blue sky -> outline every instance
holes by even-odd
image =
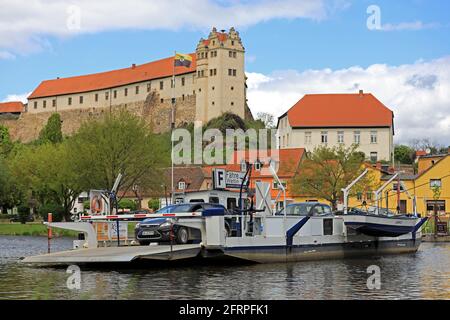
[[[251,76],[249,81],[254,81],[253,87],[261,91],[265,84],[269,92],[278,86],[273,80],[281,74],[284,80],[289,71],[302,78],[308,70],[317,70],[326,73],[328,68],[336,76],[340,70],[347,71],[359,66],[365,73],[364,78],[372,72],[366,68],[375,65],[386,65],[389,70],[405,64],[413,69],[418,62],[443,64],[448,61],[435,61],[450,56],[450,1],[443,0],[381,1],[347,1],[343,0],[317,1],[284,0],[276,1],[219,1],[197,0],[191,5],[175,1],[171,4],[140,0],[131,0],[127,2],[136,5],[135,10],[124,10],[122,1],[114,0],[108,2],[97,1],[98,7],[85,0],[65,1],[50,5],[47,0],[0,0],[0,20],[7,22],[0,26],[0,102],[12,95],[23,95],[33,90],[42,80],[104,71],[142,63],[169,56],[176,50],[182,52],[193,52],[200,37],[206,36],[213,25],[220,29],[234,25],[240,33],[246,49],[246,70]],[[76,4],[81,10],[80,28],[73,32],[62,27],[67,19],[67,7]],[[381,13],[381,26],[387,30],[368,30],[366,23],[369,15],[366,11],[370,5],[378,5]],[[296,93],[290,92],[294,97],[279,107],[281,112],[295,100]],[[250,105],[253,111],[264,111],[264,107],[259,107],[257,98],[253,98],[255,105]],[[427,133],[443,143],[450,138],[450,128],[447,137],[436,137],[434,133]],[[115,10],[103,13],[98,11],[107,3]],[[298,96],[310,90],[302,84]],[[443,122],[444,130],[450,123],[450,119]],[[175,15],[171,17],[172,10],[182,10]],[[209,19],[201,19],[203,13],[209,15]],[[42,11],[42,4],[47,5],[46,11]],[[321,88],[310,87],[311,92]],[[145,10],[149,10],[147,20]]]

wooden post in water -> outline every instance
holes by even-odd
[[[48,226],[47,224],[48,232],[48,253],[52,252],[51,251],[51,243],[52,233],[52,229],[50,225],[52,222],[52,213],[48,213]]]

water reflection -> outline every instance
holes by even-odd
[[[18,264],[17,260],[22,256],[45,252],[47,239],[31,237],[0,237],[0,299],[201,299],[410,299],[450,299],[450,244],[437,244],[423,243],[418,254],[376,257],[368,259],[354,259],[281,264],[226,266],[215,265],[209,266],[179,266],[175,268],[157,267],[135,270],[94,270],[82,269],[81,290],[69,290],[66,286],[68,275],[63,268],[33,268]],[[366,285],[368,276],[366,268],[371,265],[378,265],[381,269],[381,290],[369,290]],[[58,239],[54,244],[54,250],[63,250],[71,247],[71,239]]]

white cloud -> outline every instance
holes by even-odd
[[[380,30],[383,31],[401,31],[408,30],[412,31],[437,28],[440,26],[438,23],[424,23],[421,21],[416,21],[414,22],[403,22],[395,24],[388,23],[381,26]]]
[[[395,113],[395,142],[406,143],[415,138],[423,138],[427,137],[441,144],[450,145],[450,56],[430,61],[419,61],[413,64],[390,66],[382,64],[375,64],[365,68],[354,66],[346,69],[336,70],[327,69],[319,70],[309,70],[301,72],[293,70],[278,71],[268,75],[257,73],[247,73],[248,79],[248,92],[249,106],[254,114],[263,111],[279,116],[285,112],[305,94],[310,93],[352,93],[362,89],[366,92],[370,92]]]
[[[15,59],[15,56],[9,52],[7,51],[0,51],[0,59]]]
[[[269,20],[282,18],[293,19],[302,18],[318,20],[325,18],[328,12],[333,12],[337,7],[345,9],[345,2],[341,0],[285,0],[273,1],[267,0],[242,2],[231,0],[222,1],[204,0],[173,0],[169,1],[151,0],[100,0],[96,1],[86,0],[0,0],[0,49],[7,49],[19,53],[29,53],[40,49],[48,44],[48,37],[65,37],[79,34],[122,29],[169,29],[174,30],[184,28],[208,31],[213,26],[228,28],[229,26],[245,27]]]
[[[20,94],[13,94],[7,95],[7,96],[2,102],[20,101],[24,103],[27,103],[27,97],[32,93],[30,92],[26,93]]]

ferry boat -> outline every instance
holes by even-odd
[[[99,248],[96,237],[96,231],[92,225],[97,221],[109,221],[115,223],[122,219],[132,219],[139,217],[118,216],[84,216],[80,222],[64,223],[52,223],[48,226],[80,231],[86,235],[85,242],[80,249],[25,258],[23,262],[42,264],[54,264],[113,263],[160,260],[167,261],[190,259],[237,259],[243,261],[261,263],[299,261],[404,253],[413,253],[418,250],[422,237],[421,228],[427,219],[416,214],[409,216],[393,216],[381,215],[378,211],[373,214],[350,210],[346,208],[348,192],[361,176],[344,189],[344,213],[333,212],[321,214],[314,207],[322,204],[314,204],[308,212],[297,215],[288,214],[286,209],[281,215],[271,211],[268,207],[270,201],[268,193],[269,184],[261,182],[256,184],[256,202],[253,201],[254,196],[250,190],[242,185],[240,189],[241,194],[238,209],[232,214],[227,214],[223,208],[215,208],[207,209],[202,212],[182,213],[140,214],[139,218],[163,217],[180,226],[199,229],[201,234],[201,243],[179,245],[169,244],[142,246],[122,246]],[[244,190],[248,193],[250,206],[245,208],[242,194]],[[246,184],[250,180],[251,164],[241,182]],[[235,232],[229,233],[224,226],[231,222]],[[283,188],[274,170],[271,169],[274,177]]]

